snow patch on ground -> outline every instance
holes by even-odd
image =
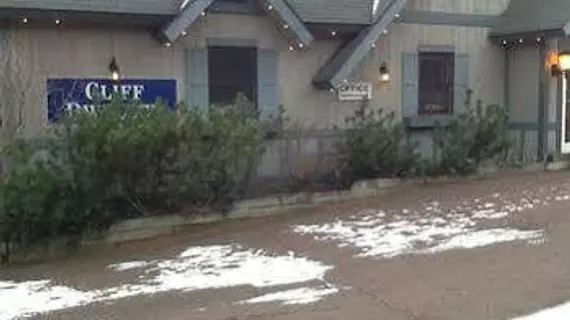
[[[427,253],[436,253],[456,249],[471,249],[491,245],[495,243],[510,242],[520,240],[525,240],[540,239],[543,235],[543,231],[524,231],[513,229],[502,229],[498,229],[482,230],[474,231],[454,236],[435,246],[424,251]]]
[[[107,266],[110,270],[119,271],[138,269],[143,272],[136,282],[97,290],[84,291],[68,287],[55,285],[50,280],[22,282],[0,282],[0,320],[9,320],[47,312],[81,306],[93,303],[112,301],[142,295],[149,295],[171,291],[181,291],[186,292],[204,289],[211,289],[250,285],[256,287],[267,287],[307,282],[314,280],[323,280],[325,273],[333,267],[318,262],[295,256],[292,252],[287,256],[272,256],[263,251],[245,250],[238,246],[228,245],[191,247],[176,258],[163,260],[131,262]],[[311,301],[308,291],[296,291],[305,295],[298,297],[296,301]],[[312,297],[320,297],[317,293]]]
[[[244,301],[238,302],[241,304],[253,304],[262,303],[279,302],[285,305],[300,304],[308,304],[316,302],[329,295],[336,294],[339,290],[333,287],[314,288],[305,287],[271,293],[259,296]]]
[[[0,282],[0,319],[5,320],[16,319],[25,316],[30,316],[34,313],[39,312],[47,312],[75,307],[86,303],[95,297],[92,293],[82,291],[63,286],[53,285],[49,280],[42,280],[40,281],[31,281],[18,283],[14,282]]]
[[[338,241],[341,247],[352,246],[360,249],[359,257],[370,257],[391,258],[406,254],[418,254],[435,253],[455,249],[470,249],[500,243],[524,240],[534,243],[540,243],[544,237],[543,230],[521,230],[510,228],[499,228],[485,229],[479,225],[483,222],[506,218],[514,213],[534,208],[539,205],[543,205],[544,201],[533,197],[525,196],[517,203],[502,199],[500,194],[494,193],[490,200],[484,201],[478,198],[468,202],[464,201],[461,205],[451,208],[443,208],[439,202],[433,201],[425,204],[422,211],[404,209],[398,212],[365,212],[360,215],[356,215],[347,220],[338,220],[332,223],[294,226],[293,231],[300,234],[313,235],[317,241]]]
[[[180,8],[180,11],[184,10],[188,4],[190,0],[183,0],[181,4],[179,10]]]
[[[379,7],[380,1],[381,0],[375,0],[373,1],[372,14],[375,15],[376,15]]]
[[[150,262],[146,261],[132,261],[128,262],[124,262],[116,264],[109,265],[107,268],[117,272],[133,270],[134,269],[141,269],[146,267],[150,265]]]
[[[536,313],[521,317],[513,319],[511,320],[555,320],[570,319],[570,302],[558,306],[540,311]]]

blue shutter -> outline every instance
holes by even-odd
[[[7,48],[3,47],[7,44],[8,37],[8,33],[7,29],[3,28],[0,27],[0,50],[3,51]]]
[[[193,49],[187,51],[187,68],[186,72],[187,76],[187,100],[190,107],[208,108],[209,104],[208,70],[208,53],[207,49]]]
[[[9,52],[8,45],[8,30],[4,28],[0,27],[0,68],[5,67],[6,62],[7,64],[6,58],[7,60]]]
[[[9,67],[8,55],[9,55],[8,30],[4,28],[0,27],[0,75],[2,75],[6,72]],[[0,99],[5,99],[6,97],[2,96],[5,94],[5,90],[3,90],[4,84],[0,82]],[[0,125],[5,125],[6,119],[0,118]]]
[[[278,105],[278,55],[276,51],[270,50],[259,49],[257,55],[257,80],[258,84],[257,101],[258,110],[260,111],[261,119],[266,119],[271,115],[276,113]]]
[[[419,78],[418,53],[402,53],[402,117],[418,116],[418,92],[419,88],[418,84]]]
[[[454,99],[453,112],[457,115],[462,113],[466,111],[467,107],[466,102],[467,97],[467,93],[469,89],[469,59],[467,54],[455,54],[454,81]]]

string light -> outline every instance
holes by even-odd
[[[511,39],[504,39],[500,40],[500,42],[502,46],[505,51],[514,51],[518,50],[524,46],[532,45],[533,43],[536,45],[541,46],[545,44],[546,43],[546,39],[541,35],[538,36],[534,38],[524,39],[526,38]]]
[[[290,45],[287,49],[291,52],[295,51],[295,47],[297,46],[299,48],[304,48],[305,44],[301,42],[298,41],[301,39],[296,38],[297,41],[293,40],[293,41],[297,42],[297,45]],[[267,1],[266,5],[267,11],[271,11],[275,10],[275,8],[272,2],[273,1]],[[289,24],[285,23],[281,23],[281,27],[286,30],[289,30],[290,28]],[[334,36],[338,33],[334,30],[332,30],[331,33],[332,36]]]

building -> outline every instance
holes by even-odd
[[[105,95],[112,86],[106,82],[113,77],[121,77],[121,92],[148,100],[160,96],[202,107],[231,100],[238,91],[246,94],[266,116],[282,105],[303,129],[303,134],[273,144],[261,171],[270,174],[286,172],[291,152],[305,153],[314,158],[326,151],[332,126],[341,124],[361,103],[355,100],[368,95],[372,107],[396,112],[405,122],[412,136],[419,141],[424,155],[432,152],[430,129],[438,121],[443,121],[463,110],[467,91],[472,90],[475,98],[490,104],[499,104],[509,109],[517,156],[524,162],[540,161],[546,154],[570,150],[570,134],[566,128],[562,76],[551,74],[552,65],[558,66],[558,53],[566,46],[570,17],[570,2],[562,0],[203,0],[0,0],[2,53],[12,67],[3,72],[13,92],[19,93],[17,103],[24,106],[22,117],[26,133],[35,134],[51,120],[54,104],[69,98],[78,106],[89,105],[89,98],[84,89],[89,83]]]
[[[503,47],[505,58],[505,69],[503,74],[505,81],[504,93],[505,101],[504,105],[508,107],[511,120],[511,128],[518,142],[523,155],[527,155],[529,159],[542,159],[548,154],[570,153],[570,115],[567,111],[568,102],[566,98],[568,87],[566,77],[561,74],[561,67],[567,70],[569,61],[565,52],[570,49],[568,38],[570,34],[570,2],[562,0],[545,0],[541,1],[523,0],[511,0],[510,5],[490,32],[490,40]]]

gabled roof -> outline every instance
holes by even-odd
[[[291,6],[297,13],[302,20],[306,22],[316,23],[339,24],[359,24],[366,25],[372,22],[373,0],[288,0]]]
[[[182,35],[183,32],[198,19],[214,1],[215,0],[186,0],[181,5],[181,12],[174,17],[168,24],[163,27],[159,35],[167,42],[172,42]]]
[[[154,15],[167,17],[177,15],[184,0],[0,0],[0,9],[33,10],[82,12],[142,15]],[[367,25],[372,22],[372,5],[375,0],[285,0],[296,13],[303,22],[314,23],[354,24]]]
[[[289,37],[293,38],[300,48],[310,45],[314,39],[305,24],[286,0],[267,0],[266,2],[261,0],[259,5],[270,17],[279,21],[280,27],[283,31]],[[190,27],[216,0],[184,0],[181,5],[181,11],[163,27],[159,35],[163,39],[168,42],[173,42],[184,33],[186,29]]]
[[[540,33],[559,34],[568,36],[570,31],[569,27],[570,17],[570,0],[511,0],[507,9],[503,14],[504,19],[494,28],[489,32],[492,37]]]
[[[386,30],[398,16],[407,3],[407,0],[389,0],[388,4],[384,6],[385,9],[379,14],[377,19],[373,25],[363,28],[358,35],[327,62],[319,71],[313,79],[313,84],[318,88],[324,89],[327,88],[338,88],[351,74],[356,67],[364,58],[378,40],[381,35],[388,31]]]
[[[171,15],[177,12],[182,0],[90,0],[0,0],[0,9],[37,10],[64,11],[72,11],[100,13],[133,14],[140,14]]]

